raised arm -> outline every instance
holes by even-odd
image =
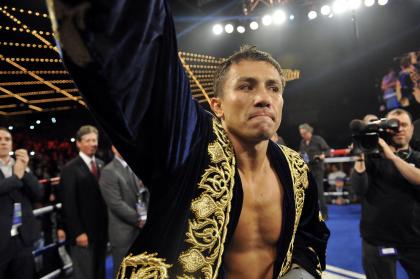
[[[89,108],[109,136],[114,144],[135,172],[149,185],[150,180],[154,177],[169,173],[183,163],[189,154],[194,140],[201,135],[197,123],[206,115],[196,103],[192,101],[188,80],[179,61],[174,24],[166,0],[98,0],[72,1],[78,4],[70,4],[71,1],[59,0],[48,0],[50,12],[65,63],[73,78],[88,104]]]

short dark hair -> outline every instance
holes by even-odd
[[[82,137],[87,134],[94,133],[97,135],[98,135],[98,129],[95,127],[91,125],[84,125],[79,128],[76,134],[76,139],[77,141],[81,141]]]
[[[413,118],[410,112],[409,112],[405,110],[400,108],[395,108],[397,109],[392,110],[386,114],[386,116],[387,118],[392,115],[396,115],[398,116],[404,114],[406,114],[409,118],[411,123],[413,122]]]
[[[7,128],[0,126],[0,130],[8,132],[10,135],[10,132]]]
[[[226,75],[230,68],[233,64],[237,64],[243,60],[254,61],[261,61],[266,62],[274,66],[280,75],[283,88],[285,87],[285,79],[280,65],[269,53],[258,50],[255,46],[246,45],[241,47],[239,51],[236,52],[228,58],[221,63],[215,73],[213,83],[213,92],[216,97],[222,97],[223,87]]]

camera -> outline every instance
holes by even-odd
[[[390,143],[392,136],[398,132],[400,123],[397,119],[389,119],[384,118],[367,123],[361,120],[355,119],[350,122],[350,130],[352,131],[352,135],[354,143],[354,148],[352,153],[355,155],[362,153],[371,154],[379,154],[380,152],[378,142],[379,137],[383,138],[387,143]]]

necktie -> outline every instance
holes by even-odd
[[[91,172],[93,176],[97,179],[98,179],[98,172],[96,164],[94,160],[91,160]]]

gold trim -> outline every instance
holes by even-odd
[[[217,140],[208,145],[208,153],[210,157],[210,163],[201,178],[198,184],[198,189],[203,191],[198,197],[192,201],[191,208],[192,215],[188,221],[188,228],[185,241],[187,249],[181,253],[178,260],[186,274],[176,277],[179,278],[216,278],[222,261],[222,257],[224,250],[224,243],[226,238],[233,193],[235,169],[235,159],[232,147],[219,120],[213,118],[213,130]]]
[[[299,224],[302,211],[304,204],[305,194],[305,190],[308,186],[308,167],[300,156],[297,152],[291,149],[284,146],[280,146],[282,151],[286,157],[289,167],[291,175],[293,185],[295,202],[295,208],[296,212],[293,233],[292,238],[289,244],[288,250],[285,258],[282,264],[280,273],[279,278],[284,275],[290,270],[292,263],[292,257],[294,245],[294,241],[297,229]]]
[[[167,264],[165,259],[157,257],[157,253],[147,254],[149,253],[145,252],[144,253],[134,256],[131,254],[123,259],[123,262],[121,263],[117,278],[124,279],[162,279],[169,278],[168,273],[168,269],[173,265]],[[131,275],[130,277],[126,277],[126,273]],[[128,273],[127,269],[132,269]]]

